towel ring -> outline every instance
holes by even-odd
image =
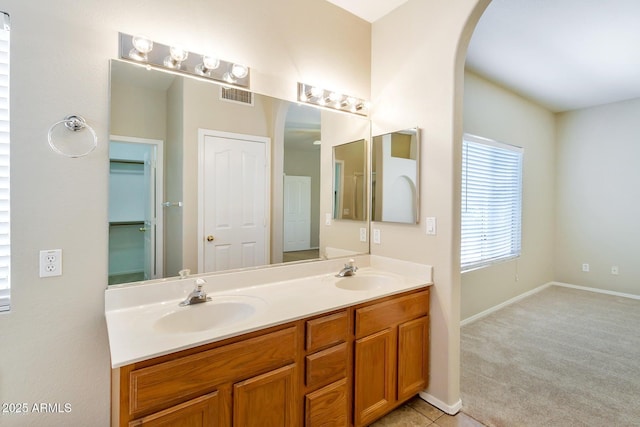
[[[74,115],[70,115],[55,123],[49,128],[48,135],[48,142],[53,151],[61,155],[72,158],[76,158],[85,156],[92,152],[97,146],[97,136],[93,128],[87,124],[85,120],[82,116]],[[64,124],[65,128],[73,132],[77,132],[88,129],[92,137],[92,143],[90,148],[86,152],[75,154],[66,153],[54,144],[52,136],[53,131],[59,124]]]

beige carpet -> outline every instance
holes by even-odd
[[[556,286],[552,286],[544,290],[463,327],[461,331],[462,370],[461,375],[461,390],[464,412],[489,426],[640,426],[640,301]]]

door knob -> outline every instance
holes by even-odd
[[[214,236],[210,235],[208,236],[207,237],[207,241],[210,242],[214,241]]]
[[[147,228],[145,227],[140,227],[139,230],[141,232],[146,232],[147,230]]]

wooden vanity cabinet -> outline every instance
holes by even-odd
[[[354,426],[367,425],[384,415],[426,387],[428,382],[428,353],[429,331],[428,315],[429,305],[429,291],[425,290],[355,309],[355,346],[354,387]]]
[[[428,378],[429,289],[421,289],[297,321],[125,366],[112,371],[112,426],[178,427],[182,426],[235,427],[265,426],[308,427],[334,427],[367,425],[390,411],[426,387]]]
[[[112,424],[123,426],[242,426],[261,425],[268,420],[271,425],[295,426],[299,411],[295,403],[297,396],[298,327],[294,324],[283,329],[250,335],[245,339],[224,341],[216,344],[173,354],[126,366],[113,371],[113,392],[119,395],[112,400],[120,403],[112,412]]]

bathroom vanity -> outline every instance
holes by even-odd
[[[179,298],[167,301],[165,292],[181,292],[180,298],[189,293],[193,280],[173,281],[107,290],[106,311],[112,357],[112,426],[165,426],[169,425],[210,426],[265,426],[368,425],[424,389],[428,383],[430,267],[372,256],[361,256],[356,263],[362,267],[354,277],[335,278],[341,260],[325,261],[303,266],[286,266],[221,275],[207,278],[212,302],[176,309]],[[263,301],[250,314],[235,321],[211,326],[197,316],[190,327],[177,312],[207,314],[209,309],[196,310],[221,299],[241,296]],[[168,317],[181,325],[176,331],[166,327],[161,320]],[[311,275],[301,277],[300,270]],[[237,288],[235,280],[245,284]]]

